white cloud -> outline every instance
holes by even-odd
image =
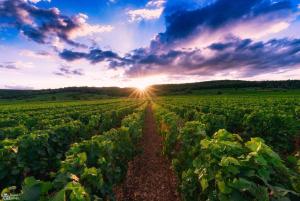
[[[224,37],[230,36],[234,35],[235,36],[243,39],[250,38],[257,41],[264,40],[269,40],[272,35],[279,33],[285,30],[289,27],[291,23],[294,18],[290,18],[282,20],[274,20],[270,21],[266,20],[262,17],[261,19],[257,18],[250,20],[245,23],[243,21],[239,21],[235,23],[229,24],[225,26],[220,29],[212,31],[208,29],[206,30],[201,30],[202,32],[193,36],[187,40],[183,39],[175,44],[177,48],[203,48],[210,45],[210,44],[219,42],[224,41]]]
[[[78,28],[73,29],[72,32],[69,33],[69,37],[72,39],[79,37],[90,36],[97,33],[110,32],[114,29],[113,28],[111,25],[91,25],[87,23],[88,16],[84,14],[80,13],[79,14],[73,17],[74,22],[79,25]]]
[[[284,19],[286,20],[280,20],[268,21],[258,20],[249,21],[245,24],[241,23],[234,26],[230,28],[231,33],[233,33],[237,36],[241,37],[242,38],[247,38],[260,39],[264,37],[268,37],[270,35],[278,33],[288,28],[289,27],[292,20],[288,19]]]
[[[158,19],[161,15],[163,11],[163,8],[160,8],[156,9],[143,9],[131,10],[126,14],[128,14],[130,18],[130,22],[140,21],[145,20],[153,20]]]
[[[273,25],[269,28],[269,32],[267,33],[277,33],[288,28],[290,25],[288,22],[278,22],[278,23]]]
[[[78,37],[90,36],[97,33],[110,32],[114,29],[113,28],[111,25],[92,25],[85,23],[87,24],[84,24],[77,29],[73,30],[69,35],[71,39],[77,38]]]
[[[163,7],[166,1],[164,0],[150,0],[146,5],[146,7],[154,7],[158,8],[159,7]]]
[[[41,1],[45,1],[50,3],[52,1],[50,0],[25,0],[25,1],[33,3],[37,3]]]
[[[127,14],[129,17],[129,21],[132,22],[139,22],[143,20],[154,20],[160,18],[161,14],[162,15],[164,8],[165,0],[152,0],[147,3],[145,8],[133,10],[129,10],[127,13]]]

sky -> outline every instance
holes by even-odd
[[[100,87],[105,86],[136,87],[140,85],[193,82],[211,80],[235,79],[246,80],[275,80],[300,79],[300,0],[0,0],[0,88],[11,89],[31,89],[54,88],[77,86],[91,86]]]

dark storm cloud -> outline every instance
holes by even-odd
[[[81,15],[70,17],[62,15],[58,9],[56,8],[47,9],[39,8],[34,5],[22,0],[5,0],[0,2],[0,25],[4,26],[13,27],[17,28],[19,30],[26,36],[30,39],[38,43],[49,43],[54,36],[65,42],[71,45],[76,46],[85,46],[71,40],[70,37],[71,33],[76,30],[82,26],[80,19]]]
[[[71,51],[72,50],[66,50],[66,49],[59,54],[61,58],[68,61],[72,61],[80,59],[85,59],[89,61],[93,64],[104,61],[114,61],[116,60],[121,61],[122,59],[115,53],[111,51],[103,51],[99,49],[93,49],[91,50],[87,53]]]
[[[165,9],[166,31],[163,33],[158,34],[157,38],[152,43],[152,47],[155,48],[162,44],[171,44],[176,42],[177,40],[186,39],[191,36],[200,34],[205,31],[214,31],[228,24],[236,22],[240,20],[244,23],[257,17],[265,16],[272,13],[272,17],[266,20],[273,20],[276,18],[286,18],[292,13],[298,10],[296,2],[292,0],[280,0],[282,1],[264,0],[218,0],[211,3],[206,6],[202,6],[198,8],[192,7],[189,9],[185,7],[182,9],[177,8],[175,12],[171,12],[174,7],[169,3]]]
[[[82,69],[73,69],[69,66],[62,65],[58,70],[59,71],[54,72],[53,74],[61,76],[68,77],[72,75],[83,76],[84,74]]]
[[[241,76],[247,77],[267,72],[274,72],[283,69],[291,68],[295,66],[300,66],[300,39],[291,40],[287,39],[271,40],[267,42],[254,42],[248,38],[243,40],[236,38],[232,38],[229,42],[217,43],[213,44],[208,47],[201,50],[170,51],[167,53],[158,54],[154,52],[149,52],[145,49],[143,50],[135,51],[124,58],[126,65],[132,67],[127,71],[127,75],[134,77],[139,75],[153,75],[162,73],[188,75],[213,75],[221,72],[238,70]],[[206,51],[210,51],[209,55]]]

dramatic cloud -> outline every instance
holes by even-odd
[[[14,27],[18,29],[24,35],[28,38],[38,43],[49,44],[53,44],[59,42],[56,40],[75,46],[85,46],[74,41],[75,38],[90,35],[96,33],[107,32],[112,30],[112,26],[91,25],[86,22],[88,16],[81,13],[71,17],[65,16],[60,13],[59,9],[55,8],[45,9],[39,8],[25,1],[21,0],[7,0],[3,1],[0,1],[0,26]]]
[[[222,71],[239,71],[240,76],[251,76],[270,71],[275,71],[300,65],[299,54],[299,40],[285,39],[275,40],[271,40],[267,42],[255,42],[250,39],[241,39],[250,37],[255,38],[259,38],[272,33],[276,33],[288,28],[292,20],[295,20],[299,13],[298,5],[292,0],[283,0],[279,1],[267,0],[253,0],[249,1],[241,0],[213,0],[209,1],[191,1],[190,4],[185,1],[168,1],[165,11],[166,25],[166,31],[157,35],[156,39],[153,40],[149,48],[142,48],[134,51],[123,58],[122,62],[112,62],[111,67],[124,66],[129,67],[126,75],[133,76],[164,74],[209,75],[214,75]],[[224,38],[227,35],[231,35],[231,37]],[[232,37],[233,33],[237,37]]]
[[[275,72],[279,70],[300,66],[300,39],[288,40],[290,39],[271,40],[267,42],[254,42],[250,39],[246,39],[242,40],[237,38],[229,38],[226,42],[213,44],[206,48],[202,49],[179,51],[175,51],[173,50],[166,53],[159,54],[151,52],[146,49],[139,49],[128,55],[122,60],[127,62],[120,64],[115,63],[115,65],[123,65],[130,66],[130,67],[126,74],[132,77],[144,75],[155,75],[159,74],[180,75],[214,75],[218,73],[232,71],[238,71],[239,76],[248,77],[267,72]]]
[[[288,25],[286,21],[282,21],[283,19],[288,21],[292,19],[296,18],[298,9],[296,3],[292,0],[283,0],[279,1],[267,0],[234,0],[236,1],[228,0],[218,0],[211,2],[206,6],[201,6],[198,8],[178,10],[174,12],[169,13],[168,3],[165,13],[166,17],[166,30],[164,33],[160,33],[152,44],[153,49],[161,46],[179,43],[185,41],[192,40],[204,34],[208,35],[221,29],[222,29],[222,34],[227,34],[234,30],[234,27],[244,26],[250,30],[249,27],[256,28],[256,33],[259,29],[258,23],[261,26],[266,24],[270,25],[274,32],[287,27]],[[244,27],[240,27],[241,32],[243,28]],[[264,27],[265,30],[270,27]],[[277,23],[277,27],[273,25]]]
[[[111,51],[103,51],[99,49],[93,49],[91,50],[87,53],[71,51],[72,50],[67,50],[65,49],[64,51],[60,53],[60,57],[65,60],[70,61],[72,61],[80,59],[84,59],[88,60],[93,64],[104,61],[108,61],[121,60],[121,58],[115,53]]]
[[[232,36],[226,38],[225,42],[212,44],[206,48],[200,49],[173,50],[162,53],[156,52],[146,48],[138,49],[122,58],[110,51],[103,51],[96,49],[92,50],[88,53],[74,52],[65,49],[60,55],[64,60],[73,61],[79,59],[85,59],[94,64],[105,60],[109,62],[111,68],[126,67],[126,75],[131,77],[155,75],[161,74],[176,75],[214,75],[218,73],[225,73],[231,71],[237,71],[240,77],[250,77],[255,75],[272,71],[273,72],[294,67],[300,67],[300,39],[274,39],[267,42],[255,42],[250,39],[240,39]]]
[[[151,0],[153,1],[149,1],[146,5],[146,8],[133,10],[130,10],[126,13],[128,14],[130,19],[129,21],[132,22],[138,22],[144,20],[153,20],[157,19],[162,15],[164,8],[165,1],[163,0]]]
[[[238,33],[259,25],[266,29],[262,32],[256,31],[259,29],[253,29],[258,33],[250,33],[254,38],[269,33],[276,33],[286,29],[289,25],[289,20],[298,15],[298,5],[291,0],[274,1],[272,0],[253,0],[249,1],[241,0],[234,1],[230,0],[212,0],[205,3],[194,2],[193,6],[179,8],[172,12],[168,11],[170,4],[163,1],[149,1],[145,8],[162,8],[166,5],[165,16],[166,14],[166,31],[158,35],[152,42],[149,48],[143,48],[137,49],[121,58],[114,52],[95,49],[87,53],[65,50],[60,53],[60,57],[68,61],[73,61],[79,59],[84,59],[88,60],[93,64],[103,61],[108,61],[111,68],[126,68],[125,72],[127,76],[134,77],[144,75],[155,75],[159,74],[178,75],[214,75],[218,73],[236,72],[243,77],[251,76],[272,71],[277,71],[300,66],[300,39],[274,39],[266,42],[250,39],[245,39]],[[205,40],[200,41],[203,45],[192,48],[185,48],[179,44],[182,42],[187,43],[208,33],[209,37],[218,32],[218,30],[222,30],[220,38],[205,43]],[[131,21],[139,21],[148,18],[142,15],[132,15]],[[145,14],[144,9],[134,11]],[[230,33],[234,30],[235,36]],[[268,24],[268,26],[261,26]]]
[[[83,76],[84,74],[82,69],[73,69],[69,66],[62,65],[58,70],[59,71],[54,72],[54,74],[60,76],[69,77],[73,75],[79,76]]]
[[[24,61],[44,59],[56,60],[60,58],[67,64],[77,60],[85,60],[92,64],[105,62],[105,65],[98,65],[94,67],[107,66],[111,69],[94,69],[94,72],[106,70],[117,72],[117,76],[128,80],[139,77],[146,76],[170,77],[177,80],[188,77],[193,77],[197,78],[202,76],[213,77],[232,75],[241,78],[266,75],[272,73],[290,72],[289,70],[297,71],[300,67],[300,42],[298,29],[300,12],[299,0],[185,0],[152,0],[139,2],[135,1],[124,2],[113,0],[107,0],[100,5],[109,7],[112,12],[103,12],[103,19],[120,27],[104,26],[100,24],[88,24],[88,15],[81,13],[71,16],[63,15],[58,8],[38,8],[39,2],[44,0],[0,0],[0,27],[3,32],[3,38],[10,39],[10,35],[15,34],[15,27],[23,36],[41,44],[49,44],[55,47],[55,55],[48,49],[35,46],[30,50],[20,50],[16,47],[18,56],[26,57]],[[50,69],[55,75],[67,77],[83,75],[83,69],[70,67],[64,65],[55,70]],[[25,65],[30,66],[23,62],[1,62],[0,71],[5,72],[11,70],[22,69]],[[158,20],[153,23],[128,24],[124,22],[124,13],[116,14],[121,10],[125,11],[130,22],[142,22],[150,20]],[[122,56],[115,52],[124,52],[124,46],[138,48]],[[96,33],[112,32],[111,34],[105,34],[99,41],[94,37]],[[146,34],[149,39],[153,37],[148,46],[140,35]],[[63,11],[73,4],[61,3],[59,8]],[[161,26],[163,18],[165,21],[165,32]],[[89,16],[96,16],[100,14],[90,12]],[[92,10],[93,3],[86,11]],[[97,47],[114,50],[102,50]],[[38,52],[42,49],[48,52]],[[92,74],[86,70],[87,75]],[[94,17],[93,22],[98,22]],[[128,10],[129,5],[132,10]]]

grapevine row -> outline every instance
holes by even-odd
[[[15,185],[19,186],[25,177],[30,176],[34,176],[38,178],[50,178],[53,171],[54,172],[58,169],[61,160],[65,157],[64,154],[69,148],[71,144],[82,140],[91,138],[94,135],[107,131],[111,128],[119,126],[122,119],[127,115],[133,112],[134,109],[144,103],[140,103],[128,105],[125,103],[123,107],[117,106],[118,109],[111,109],[106,111],[101,110],[103,113],[95,113],[91,115],[86,115],[85,121],[73,120],[67,123],[51,127],[50,129],[36,131],[18,136],[16,139],[6,139],[1,142],[0,151],[0,185],[1,189],[8,186]]]
[[[66,159],[62,161],[59,171],[55,173],[52,180],[44,181],[38,180],[33,177],[28,177],[24,180],[20,194],[20,199],[41,200],[69,200],[71,201],[110,200],[114,199],[113,187],[122,181],[126,173],[128,161],[132,159],[136,152],[135,148],[138,140],[142,134],[142,128],[146,103],[133,113],[127,116],[122,120],[121,127],[112,129],[100,135],[93,136],[92,138],[81,142],[73,144],[66,154]],[[13,189],[8,187],[1,193],[11,193]]]
[[[183,199],[187,201],[203,201],[207,200],[238,201],[243,200],[248,201],[258,200],[262,201],[277,200],[295,200],[299,199],[300,194],[300,174],[289,168],[285,164],[278,154],[269,147],[262,138],[257,137],[247,138],[243,139],[240,135],[231,133],[222,128],[213,133],[209,133],[209,127],[208,123],[213,122],[212,118],[210,122],[205,121],[201,118],[192,118],[191,122],[188,118],[184,119],[187,115],[188,110],[180,114],[180,109],[176,113],[169,110],[170,107],[176,112],[176,108],[180,108],[178,103],[172,108],[169,101],[166,108],[159,105],[155,105],[155,113],[159,130],[164,139],[163,148],[163,153],[172,159],[172,166],[178,177],[180,185],[179,189]]]

